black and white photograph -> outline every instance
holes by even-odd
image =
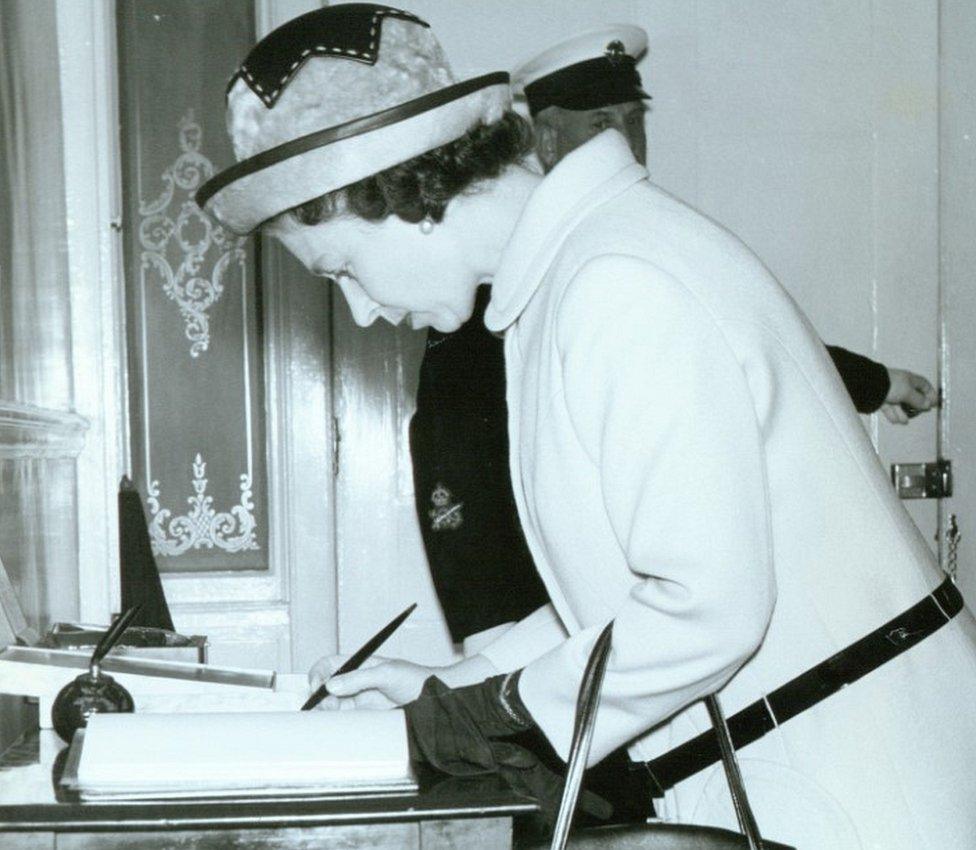
[[[976,102],[976,4],[970,0],[411,0],[405,8],[343,0],[0,0],[0,848],[22,850],[976,850]]]

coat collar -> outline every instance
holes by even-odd
[[[485,324],[490,331],[503,331],[516,321],[527,305],[565,239],[576,225],[593,209],[648,176],[647,170],[636,162],[625,139],[616,130],[606,130],[568,155],[552,170],[533,192],[520,217],[512,237],[505,249],[492,283],[492,297],[485,316]]]

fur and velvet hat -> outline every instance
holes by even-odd
[[[439,44],[426,23],[410,13],[376,4],[352,3],[326,7],[295,18],[269,34],[254,47],[230,80],[227,95],[227,124],[238,162],[207,181],[196,194],[197,203],[231,231],[243,235],[285,210],[379,172],[455,140],[475,126],[498,121],[511,103],[507,73],[496,72],[457,83]]]

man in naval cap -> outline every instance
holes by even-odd
[[[513,87],[524,95],[533,122],[536,152],[547,173],[566,155],[605,129],[615,128],[627,139],[636,160],[646,166],[645,103],[651,97],[644,91],[636,62],[647,50],[646,32],[638,26],[616,25],[581,34],[558,44],[525,63],[513,73]]]
[[[418,515],[432,576],[453,639],[471,653],[511,623],[530,614],[548,601],[520,529],[509,476],[507,422],[502,341],[487,331],[482,320],[490,291],[482,286],[473,317],[459,330],[449,335],[430,329],[420,375],[416,411],[410,431]],[[626,138],[637,161],[646,163],[645,118],[647,95],[635,64],[647,50],[647,34],[639,26],[615,25],[580,34],[551,47],[518,68],[513,75],[513,86],[523,95],[534,124],[536,154],[546,173],[564,157],[605,129],[614,128]],[[909,413],[930,409],[936,401],[935,391],[925,378],[904,370],[892,369],[844,349],[827,346],[857,409],[864,414],[882,410],[892,422],[907,423]]]

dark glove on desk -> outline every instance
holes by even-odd
[[[546,818],[553,821],[558,807],[563,785],[563,777],[549,769],[529,750],[510,739],[533,728],[535,724],[517,696],[517,679],[509,681],[503,698],[502,691],[506,676],[496,676],[478,684],[452,689],[435,677],[427,678],[419,698],[403,707],[407,718],[412,760],[425,762],[441,772],[455,776],[467,776],[488,773],[499,773],[514,790],[535,798]],[[601,798],[585,791],[579,804],[583,810],[601,819],[609,819],[613,808]]]

